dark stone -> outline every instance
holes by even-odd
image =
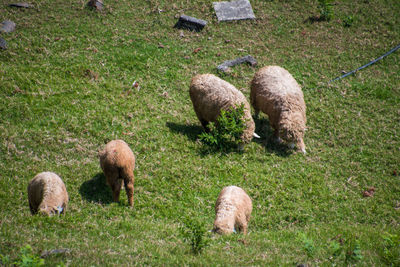
[[[237,0],[239,1],[225,2],[213,2],[214,8],[219,22],[220,21],[240,20],[245,19],[255,19],[255,15],[254,14],[250,3],[249,0]]]
[[[7,49],[7,43],[4,39],[0,37],[0,48],[3,49]]]
[[[103,8],[103,2],[100,0],[90,0],[87,4],[89,7],[94,8],[99,11],[101,11]]]
[[[231,67],[239,64],[246,63],[250,64],[252,66],[256,66],[257,64],[257,62],[252,56],[248,55],[246,56],[232,60],[229,60],[224,62],[216,68],[219,70],[225,72]]]
[[[7,33],[13,32],[15,29],[16,24],[13,22],[9,20],[6,20],[1,23],[0,24],[0,32]]]
[[[30,8],[34,7],[32,5],[28,3],[23,2],[21,3],[13,3],[9,5],[10,7],[25,8]]]
[[[192,30],[190,31],[195,31],[199,32],[200,31],[204,28],[207,23],[207,21],[184,15],[181,15],[178,21],[175,25],[174,28],[185,29]]]
[[[68,253],[71,251],[68,249],[53,249],[55,250],[45,251],[43,252],[40,257],[43,258],[45,258],[51,255],[58,254],[63,254]]]

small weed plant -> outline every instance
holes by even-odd
[[[384,242],[383,243],[383,249],[381,255],[385,262],[390,266],[400,266],[400,234],[392,234],[386,233],[383,237]]]
[[[333,17],[334,16],[333,11],[333,7],[332,0],[318,0],[318,7],[320,12],[320,16],[319,20],[322,21],[330,21]]]
[[[26,245],[26,246],[21,248],[19,257],[14,263],[15,266],[24,267],[34,267],[43,266],[44,264],[44,259],[42,259],[37,255],[34,254],[31,246],[30,245]]]
[[[190,244],[192,252],[195,254],[200,254],[203,249],[208,246],[209,242],[209,240],[207,236],[207,231],[203,223],[200,222],[196,220],[190,219],[185,219],[182,226],[179,228],[184,241]]]
[[[228,110],[221,110],[220,116],[218,118],[216,123],[211,122],[208,126],[210,131],[207,133],[205,132],[199,135],[200,140],[205,144],[215,149],[220,150],[228,151],[237,148],[241,141],[241,136],[245,129],[244,110],[244,103]]]
[[[346,17],[343,21],[343,26],[346,27],[351,27],[354,21],[354,20],[353,16],[350,15]]]

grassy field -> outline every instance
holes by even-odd
[[[15,32],[1,35],[8,43],[8,50],[0,50],[0,254],[5,265],[21,259],[20,249],[30,244],[35,256],[52,249],[69,248],[69,253],[49,256],[44,263],[49,266],[60,264],[75,266],[159,265],[192,266],[295,266],[301,263],[313,266],[363,266],[400,265],[400,57],[399,50],[378,63],[351,76],[328,85],[327,81],[368,62],[400,44],[400,1],[393,0],[335,1],[332,7],[334,17],[329,21],[311,21],[320,14],[317,1],[251,1],[257,20],[218,23],[211,1],[197,0],[106,1],[102,13],[87,9],[83,0],[35,0],[35,9],[19,9],[6,7],[12,1],[0,0],[0,21],[11,20],[18,24]],[[188,95],[190,79],[196,74],[213,73],[233,84],[249,98],[249,83],[258,67],[276,64],[287,69],[303,88],[307,109],[306,156],[296,153],[273,143],[266,115],[256,121],[257,133],[263,138],[247,145],[243,153],[208,153],[197,138],[202,131]],[[248,235],[217,236],[207,232],[199,234],[208,242],[200,254],[192,253],[191,247],[185,240],[181,229],[191,230],[190,224],[210,231],[214,218],[214,204],[221,189],[229,184],[242,187],[254,201]],[[136,154],[134,209],[128,208],[125,190],[121,191],[121,203],[115,203],[99,166],[97,151],[112,139],[124,139]],[[67,215],[58,217],[31,216],[27,198],[27,184],[36,174],[43,171],[52,171],[60,175],[65,182],[70,198]],[[172,28],[181,13],[207,20],[207,26],[199,33]],[[246,65],[235,66],[229,74],[217,73],[216,66],[224,61],[248,54],[259,61],[256,69]],[[375,195],[363,198],[363,191],[375,187]],[[135,80],[141,88],[132,87]]]

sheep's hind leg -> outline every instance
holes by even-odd
[[[210,131],[208,127],[209,122],[203,119],[199,119],[202,126],[207,133]]]
[[[115,202],[119,202],[119,198],[120,192],[122,185],[122,180],[120,179],[116,179],[112,182],[111,186],[113,197],[113,201]]]
[[[128,200],[130,206],[133,207],[133,203],[134,187],[133,178],[125,178],[124,181],[125,189],[127,194]]]

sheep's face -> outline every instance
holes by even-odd
[[[214,226],[213,230],[212,231],[212,232],[217,233],[222,235],[225,234],[229,234],[235,231],[236,230],[234,230],[227,228],[218,226]]]
[[[295,144],[299,150],[303,153],[305,154],[305,147],[303,139],[305,127],[304,127],[298,123],[291,123],[287,124],[281,124],[279,136],[283,139],[290,144],[289,145],[293,148]]]
[[[49,216],[58,215],[64,213],[64,207],[60,206],[56,207],[50,207],[48,206],[44,208],[40,208],[39,213],[39,214]]]

